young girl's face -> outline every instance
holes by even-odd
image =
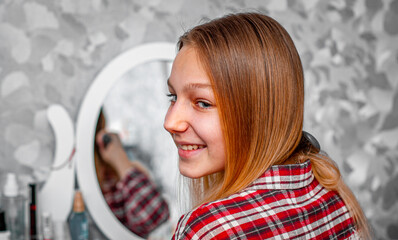
[[[190,178],[199,178],[217,172],[224,170],[225,164],[225,145],[214,95],[210,82],[198,59],[194,48],[185,45],[179,52],[173,64],[172,71],[168,83],[171,103],[165,118],[164,127],[171,134],[178,149],[179,159],[179,169],[181,174]]]

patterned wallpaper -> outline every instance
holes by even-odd
[[[61,0],[57,1],[35,0],[1,0],[0,8],[0,173],[16,172],[23,181],[44,181],[54,156],[54,136],[46,117],[46,110],[49,104],[63,104],[75,122],[83,96],[96,75],[106,63],[125,50],[140,44],[155,41],[166,41],[175,42],[180,34],[202,20],[216,17],[232,12],[254,10],[269,14],[281,22],[291,34],[301,55],[305,69],[306,91],[305,129],[313,133],[319,140],[322,146],[340,166],[345,179],[360,201],[373,227],[377,239],[398,239],[398,92],[398,0],[207,0],[201,1],[187,0]]]

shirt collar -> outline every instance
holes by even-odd
[[[248,190],[271,189],[296,189],[304,187],[309,185],[313,181],[314,177],[309,159],[303,163],[299,164],[283,165],[276,165],[272,166],[259,178],[252,183],[248,188]]]

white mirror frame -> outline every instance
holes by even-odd
[[[94,161],[94,139],[95,129],[101,107],[105,99],[107,94],[117,80],[134,67],[149,61],[173,61],[176,54],[176,45],[171,43],[163,42],[155,42],[141,45],[133,48],[121,54],[111,61],[97,76],[88,90],[80,108],[77,122],[76,143],[76,169],[79,186],[90,214],[101,231],[110,239],[142,239],[126,228],[115,216],[110,209],[103,196],[98,183]]]

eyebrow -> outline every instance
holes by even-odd
[[[210,89],[212,88],[211,84],[197,83],[191,83],[189,84],[185,86],[184,85],[184,90],[189,90],[201,88],[201,89],[206,88],[210,88]],[[168,78],[167,83],[167,85],[172,88],[173,88],[173,87],[170,82]]]

